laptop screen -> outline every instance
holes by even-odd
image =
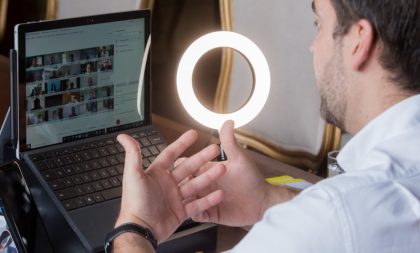
[[[150,32],[145,17],[107,22],[101,22],[90,24],[74,25],[45,30],[27,31],[23,37],[25,46],[24,51],[24,59],[19,54],[19,69],[23,70],[24,63],[24,80],[20,79],[20,97],[24,92],[25,100],[24,105],[25,119],[24,130],[21,123],[20,131],[21,139],[25,140],[23,149],[27,150],[104,134],[132,127],[136,127],[144,121],[147,100],[144,89],[141,93],[140,114],[137,109],[137,98],[140,69],[145,51],[145,44]],[[22,108],[22,98],[20,104]]]

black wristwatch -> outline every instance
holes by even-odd
[[[148,241],[149,241],[155,250],[157,249],[157,242],[155,238],[150,230],[137,224],[133,223],[125,223],[115,228],[110,232],[107,235],[105,239],[105,246],[104,244],[105,253],[112,253],[112,248],[113,240],[120,235],[127,232],[132,232],[140,235],[146,239]]]

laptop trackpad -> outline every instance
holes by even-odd
[[[103,250],[103,247],[106,234],[112,230],[114,226],[119,212],[121,198],[113,200],[95,204],[95,205],[83,208],[76,210],[70,212],[70,215],[73,219],[77,228],[79,228],[82,235],[94,251]]]

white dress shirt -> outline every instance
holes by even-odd
[[[231,252],[239,253],[252,252],[278,252],[293,253],[297,252],[372,253],[420,253],[420,94],[398,103],[377,117],[352,138],[339,154],[338,161],[345,173],[322,181],[308,188],[291,201],[277,205],[267,210],[263,218]]]

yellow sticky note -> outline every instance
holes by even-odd
[[[290,176],[284,175],[286,176],[278,176],[274,177],[266,178],[266,181],[274,185],[286,185],[301,189],[304,189],[310,186],[311,184],[308,182],[300,178],[294,178]]]

